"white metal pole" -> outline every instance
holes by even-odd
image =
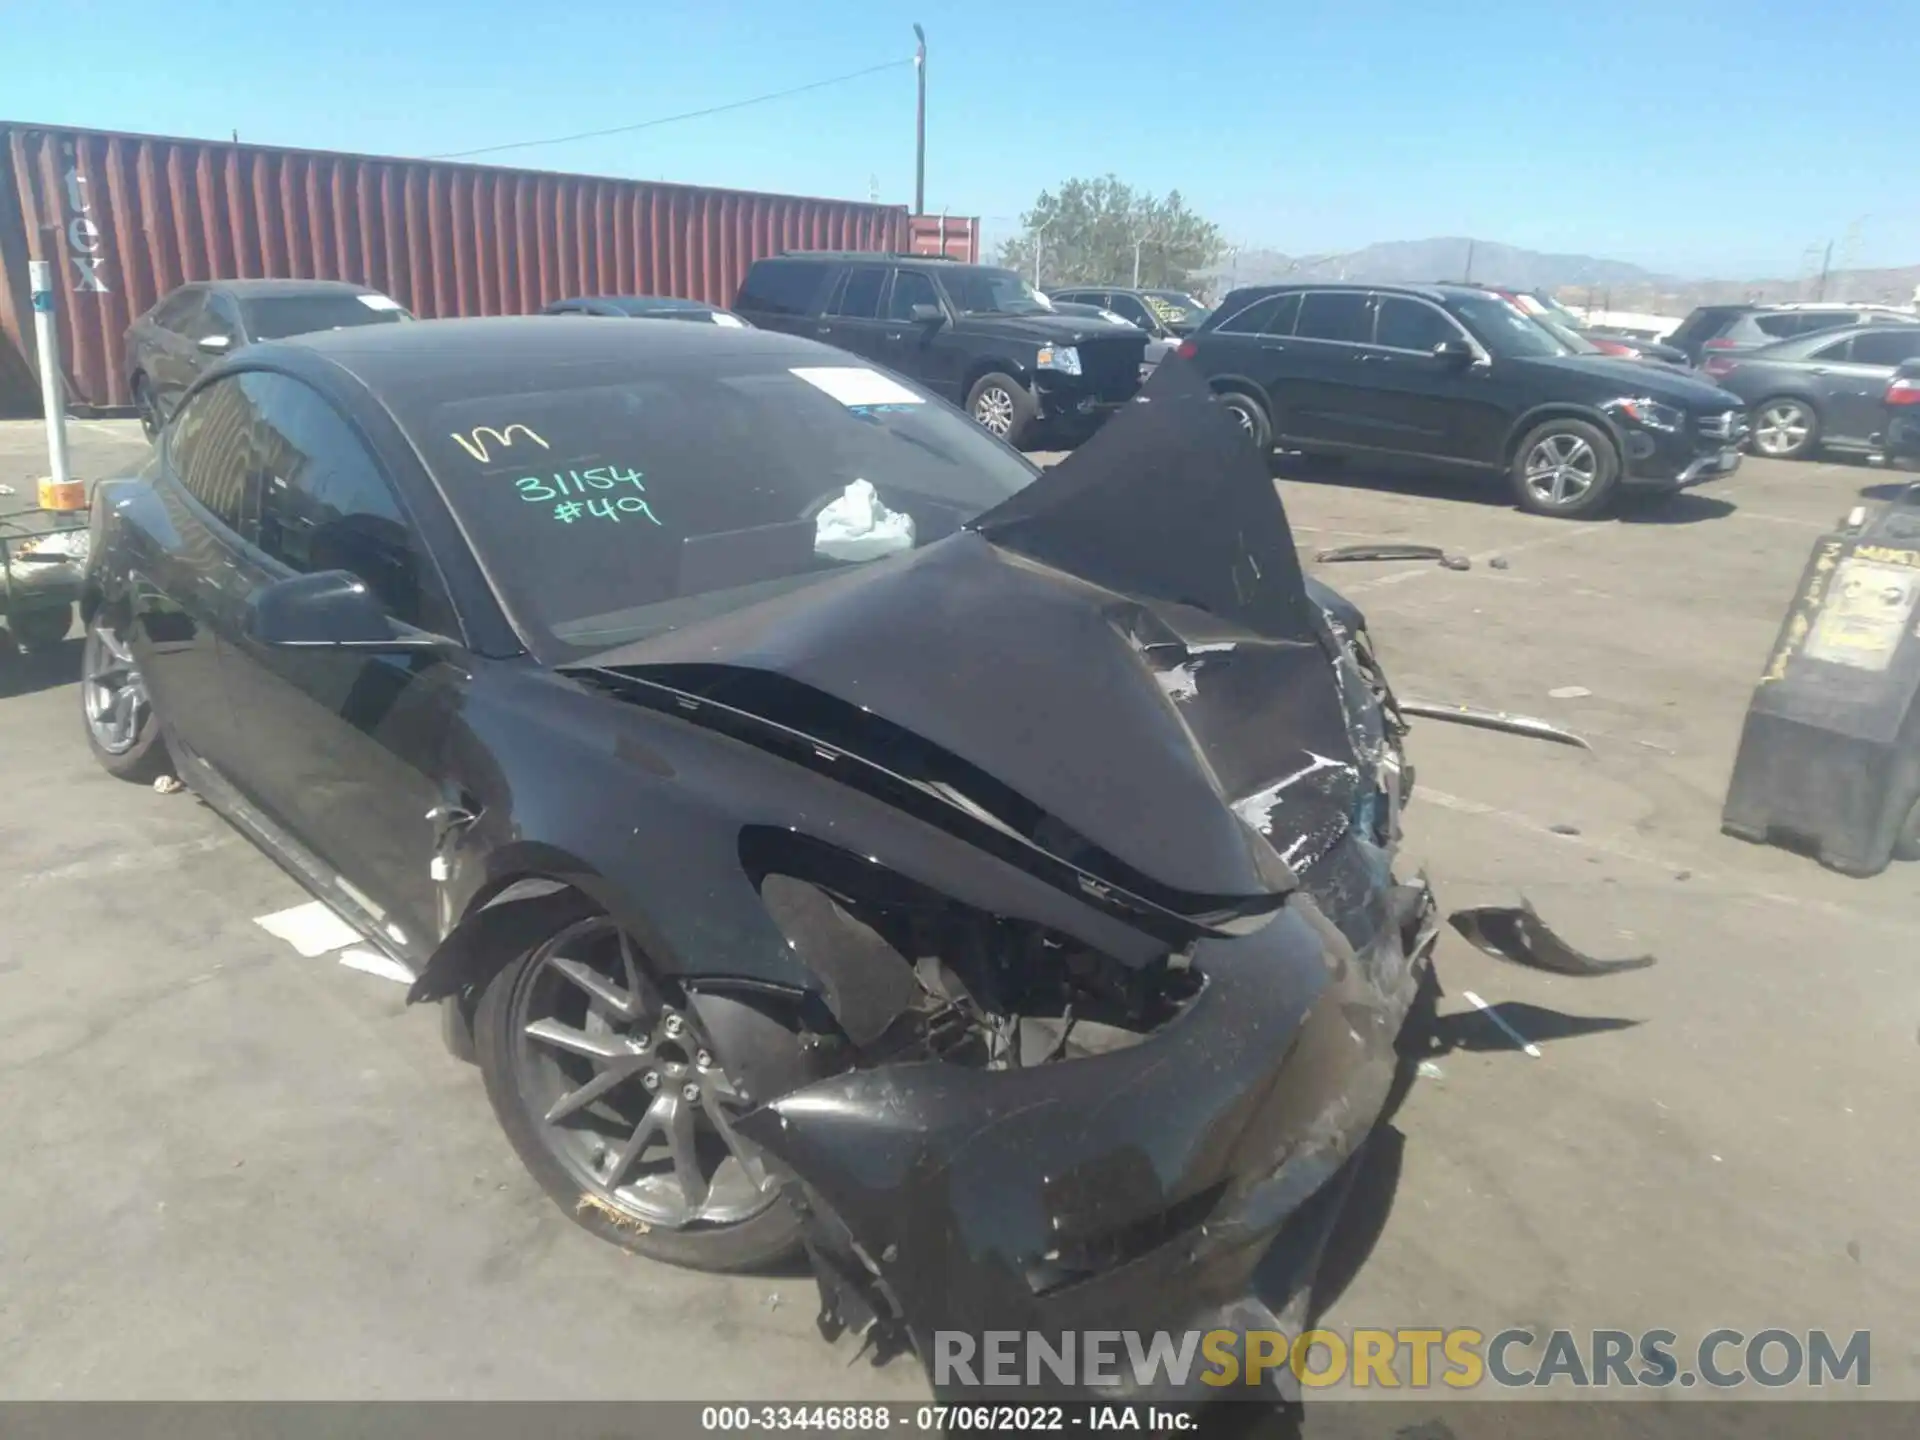
[[[38,260],[29,262],[31,298],[46,424],[50,469],[50,486],[42,490],[41,503],[44,508],[73,508],[68,497],[71,486],[64,409],[63,384],[54,302],[52,263]]]

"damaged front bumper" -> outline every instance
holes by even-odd
[[[927,1061],[846,1073],[802,1088],[744,1117],[737,1128],[789,1172],[809,1222],[809,1248],[821,1283],[823,1332],[860,1331],[882,1349],[911,1346],[944,1399],[969,1394],[965,1373],[941,1373],[955,1336],[1019,1330],[1057,1338],[1085,1331],[1170,1332],[1296,1328],[1354,1155],[1374,1126],[1395,1083],[1397,1039],[1426,967],[1437,927],[1430,891],[1419,881],[1376,890],[1365,944],[1352,945],[1303,891],[1268,926],[1246,937],[1198,942],[1191,964],[1205,982],[1183,1013],[1128,1048],[1033,1068],[984,1071]],[[1126,1374],[1116,1386],[1025,1385],[1023,1389],[1118,1398],[1201,1398],[1197,1368],[1186,1382]]]

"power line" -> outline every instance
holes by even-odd
[[[671,123],[710,116],[841,84],[887,70],[915,64],[913,57],[905,57],[846,74],[771,93],[690,112],[667,116],[623,126],[550,138],[482,147],[425,157],[431,159],[455,159],[629,133]]]

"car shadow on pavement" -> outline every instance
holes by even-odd
[[[1876,501],[1893,501],[1913,486],[1920,483],[1920,473],[1913,473],[1905,480],[1895,480],[1862,486],[1857,493],[1861,499]]]
[[[1681,491],[1658,494],[1628,494],[1617,504],[1612,518],[1626,524],[1678,525],[1725,518],[1737,510],[1737,504],[1723,498],[1695,491]]]
[[[79,679],[83,642],[77,638],[66,640],[48,648],[29,652],[12,648],[8,640],[0,637],[0,700],[36,693],[75,682]]]

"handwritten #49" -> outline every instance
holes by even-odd
[[[554,502],[551,514],[555,520],[570,524],[585,518],[601,518],[619,522],[625,514],[639,515],[657,525],[661,524],[644,497],[643,472],[622,470],[616,467],[597,467],[585,470],[561,472],[545,477],[523,477],[514,483],[523,501],[531,503]],[[590,492],[611,491],[621,486],[631,486],[636,493],[624,493],[612,498]]]

